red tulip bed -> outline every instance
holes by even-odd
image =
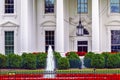
[[[45,78],[44,79],[43,74],[21,74],[7,75],[0,75],[0,80],[120,80],[120,74],[81,74],[75,73],[77,74],[56,74],[56,77],[54,78]]]

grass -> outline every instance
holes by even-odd
[[[97,70],[91,69],[70,69],[66,70],[57,70],[56,73],[78,73],[83,74],[81,73],[92,74],[90,73],[95,74],[120,74],[120,69],[95,69]],[[43,69],[35,70],[22,70],[14,69],[16,70],[12,69],[1,69],[0,72],[0,74],[7,74],[11,73],[20,74],[43,74],[44,72],[44,70]]]

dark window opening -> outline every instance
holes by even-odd
[[[14,52],[14,31],[5,31],[5,54],[15,53]]]
[[[14,0],[5,0],[5,13],[14,13]]]
[[[54,39],[55,41],[54,36],[54,31],[45,31],[45,50],[47,53],[49,45],[51,45],[54,52],[55,49],[55,46]]]
[[[78,52],[88,52],[88,41],[79,41],[77,42]]]

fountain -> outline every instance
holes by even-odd
[[[47,60],[46,64],[47,62],[46,66],[44,78],[54,78],[55,76],[55,62],[52,48],[49,44],[47,59]]]

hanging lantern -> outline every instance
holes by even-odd
[[[84,34],[84,27],[81,23],[81,21],[79,21],[79,24],[76,29],[77,29],[76,32],[77,30],[76,35],[79,36],[83,36]]]

